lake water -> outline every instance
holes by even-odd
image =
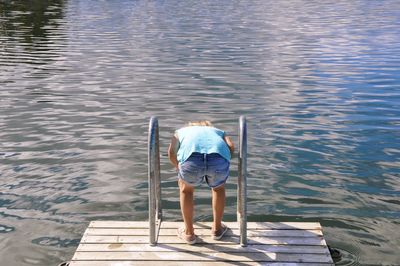
[[[171,133],[189,120],[208,119],[231,135],[237,145],[238,116],[247,115],[249,128],[248,187],[249,192],[248,209],[250,221],[321,221],[328,245],[340,250],[343,256],[338,265],[400,265],[400,0],[320,1],[273,1],[255,0],[189,1],[95,0],[13,1],[1,0],[0,7],[0,265],[56,265],[71,258],[89,221],[96,220],[147,220],[147,129],[150,116],[158,115],[160,125],[163,202],[165,219],[175,221],[181,220],[175,174],[168,161],[166,152]],[[227,185],[226,221],[236,220],[236,158]],[[196,220],[211,221],[209,190],[204,186],[196,192]]]

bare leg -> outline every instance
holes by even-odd
[[[180,179],[179,178],[178,182],[180,190],[180,203],[182,215],[184,221],[185,227],[185,231],[186,235],[193,235],[194,233],[193,222],[194,204],[193,197],[194,191],[194,187],[189,185],[185,183]]]
[[[224,185],[222,185],[212,189],[212,198],[213,218],[213,228],[212,230],[216,231],[221,229],[221,222],[223,217],[225,204],[225,189]]]

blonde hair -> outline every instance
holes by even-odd
[[[206,120],[201,120],[203,121],[190,121],[188,124],[188,126],[206,126],[213,127],[212,123],[210,121]]]

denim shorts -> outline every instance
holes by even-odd
[[[208,154],[197,153],[193,153],[186,161],[179,165],[178,177],[188,184],[193,186],[197,186],[204,182],[204,178],[205,179],[209,187],[214,188],[219,186],[225,183],[229,175],[229,161],[220,155],[216,153]]]

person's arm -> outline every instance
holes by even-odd
[[[179,163],[177,159],[177,152],[179,148],[179,141],[175,135],[171,138],[171,140],[168,151],[168,156],[171,163],[178,171],[179,169]]]
[[[230,150],[231,156],[233,159],[234,153],[234,145],[233,143],[229,137],[225,135],[224,138],[224,140],[228,146],[229,150]]]

